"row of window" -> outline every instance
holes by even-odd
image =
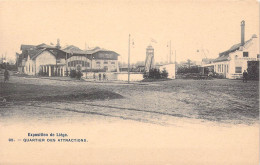
[[[228,65],[220,64],[217,66],[218,72],[225,72],[225,70],[227,74],[229,72],[229,68]],[[235,73],[242,73],[242,67],[235,67]]]
[[[68,62],[68,67],[76,67],[76,65],[81,65],[83,67],[89,67],[90,66],[89,62],[79,60],[75,60],[75,61]]]
[[[107,64],[109,63],[105,61],[103,64]],[[96,64],[100,65],[100,62],[96,62]],[[115,62],[111,62],[111,64],[115,64]]]
[[[228,73],[229,72],[229,68],[228,65],[223,64],[219,64],[217,67],[217,71],[220,72],[224,72]]]
[[[101,53],[96,56],[99,58],[113,59],[116,58],[116,55],[113,54]]]
[[[30,64],[29,62],[29,67],[26,66],[26,71],[29,71],[30,73],[30,71],[33,72],[33,65],[31,69]],[[29,69],[28,70],[28,68],[29,68]],[[32,71],[31,70],[32,68]]]

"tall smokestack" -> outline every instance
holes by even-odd
[[[245,20],[241,21],[241,46],[243,46],[245,42],[244,37],[245,39],[245,21],[243,21]]]

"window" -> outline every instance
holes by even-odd
[[[242,67],[235,67],[235,73],[242,73]]]
[[[260,54],[257,54],[257,58],[260,58]]]
[[[95,63],[99,65],[100,63],[101,62],[97,62]]]
[[[115,62],[111,62],[111,64],[115,64]]]
[[[243,52],[243,57],[248,57],[248,52]]]
[[[104,64],[108,64],[108,62],[104,62]]]
[[[85,62],[85,66],[88,67],[91,65],[87,62]]]
[[[229,67],[227,64],[227,74],[229,70],[228,71]]]
[[[222,63],[222,68],[221,72],[223,72],[223,65]]]
[[[30,71],[30,63],[29,65],[29,73]]]

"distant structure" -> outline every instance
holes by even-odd
[[[175,63],[167,63],[169,64],[160,65],[156,65],[155,68],[160,70],[162,72],[164,70],[166,70],[168,74],[168,78],[171,79],[175,79],[176,78],[175,74],[176,75],[175,67]]]
[[[255,62],[260,60],[260,56],[258,53],[259,45],[257,38],[257,37],[254,33],[252,36],[249,40],[245,41],[245,20],[241,21],[241,39],[240,43],[234,45],[229,49],[221,53],[219,53],[219,57],[213,60],[205,62],[201,61],[204,68],[205,67],[209,68],[209,70],[214,70],[214,72],[222,75],[226,78],[230,79],[234,79],[241,78],[242,76],[243,71],[248,69],[248,66]]]
[[[149,72],[150,69],[154,68],[154,49],[150,44],[146,49],[146,54],[145,67],[145,71],[148,72]]]
[[[20,49],[23,53],[16,53],[17,59],[17,63],[18,71],[25,74],[30,75],[56,76],[65,76],[69,74],[73,70],[84,72],[112,72],[119,71],[118,64],[118,58],[119,54],[113,51],[104,49],[97,47],[93,49],[82,50],[75,46],[71,45],[65,47],[61,47],[59,39],[58,38],[56,46],[47,45],[43,43],[39,45],[21,45]]]

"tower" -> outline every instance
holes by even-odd
[[[58,38],[57,41],[56,48],[59,49],[61,48],[60,44],[60,40]]]
[[[150,44],[146,49],[146,54],[145,67],[145,71],[148,72],[149,72],[150,69],[154,68],[154,49]]]

